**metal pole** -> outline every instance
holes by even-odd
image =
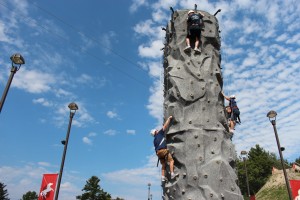
[[[61,180],[63,171],[64,165],[66,154],[68,143],[71,127],[73,117],[75,113],[71,112],[70,113],[70,118],[69,122],[68,129],[65,142],[63,154],[61,164],[58,180],[57,186],[56,189],[55,200],[58,200],[58,198],[60,187]]]
[[[150,188],[151,184],[149,182],[148,184],[148,200],[150,200]]]
[[[18,68],[14,66],[12,66],[11,71],[10,77],[9,78],[5,89],[2,96],[0,103],[0,114],[2,110],[2,108],[3,106],[8,92],[12,81],[15,73],[18,71]]]
[[[244,159],[244,165],[246,176],[246,182],[247,186],[248,196],[250,199],[250,191],[248,177],[247,168],[246,163],[246,159],[244,156],[243,161]]]
[[[286,186],[288,191],[289,199],[292,200],[293,200],[291,191],[289,182],[285,168],[284,163],[283,156],[281,151],[280,146],[279,138],[277,133],[276,122],[275,120],[271,120],[271,122],[273,126],[276,139],[279,153],[282,166],[285,180],[286,182]]]

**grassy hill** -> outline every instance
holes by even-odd
[[[289,200],[286,184],[284,177],[283,171],[281,170],[275,170],[272,175],[267,182],[259,191],[256,195],[256,200]],[[299,172],[295,172],[291,169],[287,169],[287,173],[289,181],[290,180],[300,180],[300,174]]]

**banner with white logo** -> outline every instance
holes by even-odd
[[[41,186],[38,200],[53,200],[54,198],[56,186],[58,174],[44,174]]]
[[[292,195],[294,199],[295,200],[300,200],[300,180],[290,180],[290,183],[292,191]]]

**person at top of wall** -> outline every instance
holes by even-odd
[[[203,21],[202,19],[204,16],[205,15],[201,12],[197,13],[196,14],[194,10],[190,10],[188,13],[187,24],[187,28],[186,45],[187,45],[185,49],[183,50],[186,52],[190,52],[191,50],[191,43],[190,45],[191,40],[195,40],[195,42],[194,49],[196,53],[201,53],[201,30],[203,25]]]

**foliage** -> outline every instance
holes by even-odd
[[[38,196],[36,192],[34,191],[28,191],[27,193],[23,195],[21,200],[37,200],[38,198]]]
[[[299,164],[300,164],[300,157],[296,159],[295,158],[295,162]]]
[[[92,176],[87,182],[86,180],[86,184],[82,190],[86,192],[81,195],[76,197],[76,199],[83,200],[111,200],[111,196],[110,194],[106,192],[102,189],[101,188],[99,184],[100,180],[97,176]]]
[[[248,158],[244,160],[242,159],[238,160],[237,163],[238,174],[239,184],[242,194],[247,194],[246,171],[247,168],[247,170],[249,186],[250,194],[252,195],[258,192],[264,184],[265,184],[272,173],[272,167],[280,168],[280,163],[274,153],[270,153],[266,151],[257,144],[254,148],[253,146],[248,153]],[[245,167],[245,163],[246,164],[246,168]]]
[[[4,183],[0,182],[0,200],[10,200],[8,197],[8,193],[6,189],[5,190],[6,185]]]

